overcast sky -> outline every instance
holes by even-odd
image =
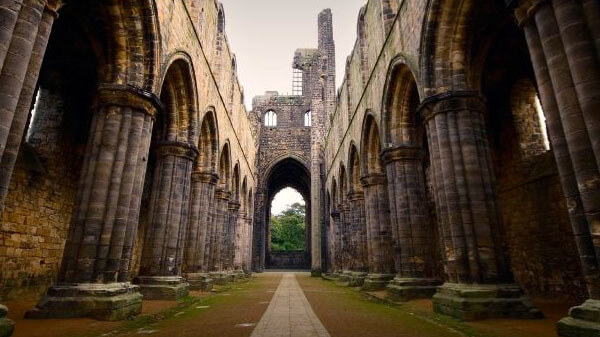
[[[267,90],[275,90],[283,94],[291,93],[292,77],[292,61],[295,50],[299,48],[317,48],[318,15],[323,9],[331,8],[333,16],[334,38],[336,45],[336,87],[340,85],[344,75],[346,57],[350,54],[355,43],[358,12],[368,0],[221,0],[225,10],[226,22],[225,27],[231,49],[235,52],[240,82],[244,88],[246,108],[250,111],[253,96],[261,95]],[[278,214],[288,206],[296,202],[303,202],[302,196],[294,190],[290,188],[282,190],[274,199],[271,210],[273,214]]]
[[[236,55],[240,83],[244,87],[246,107],[250,110],[253,96],[264,94],[264,90],[275,90],[281,93],[291,93],[292,77],[292,70],[291,66],[294,53],[297,48],[317,48],[317,16],[323,9],[330,8],[333,14],[334,38],[336,45],[336,87],[340,85],[343,78],[346,57],[350,54],[356,39],[356,25],[359,9],[368,0],[221,0],[225,10],[226,20],[225,26],[231,49]]]

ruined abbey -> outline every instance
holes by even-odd
[[[0,304],[0,336],[7,337],[20,328],[10,317],[12,301],[25,299],[37,302],[23,314],[28,321],[86,317],[102,321],[120,321],[140,314],[145,300],[179,300],[193,291],[204,292],[273,269],[306,269],[313,275],[368,292],[385,291],[387,300],[399,302],[430,298],[433,312],[466,321],[500,318],[535,320],[545,316],[536,299],[562,301],[573,308],[551,323],[559,336],[600,336],[600,2],[596,0],[366,0],[356,21],[357,41],[347,59],[344,78],[335,78],[334,14],[327,9],[315,14],[319,45],[294,52],[291,96],[272,91],[253,98],[250,112],[245,106],[243,84],[237,78],[236,59],[225,34],[226,12],[217,0],[0,0]],[[270,206],[275,195],[285,187],[295,188],[306,201],[306,250],[279,254],[270,250]]]

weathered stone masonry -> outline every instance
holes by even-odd
[[[254,99],[252,112],[246,111],[236,73],[236,62],[225,36],[225,11],[218,1],[88,0],[84,1],[16,0],[0,2],[0,183],[1,224],[0,231],[0,300],[44,297],[26,316],[32,318],[89,316],[105,320],[119,320],[140,313],[143,297],[177,299],[192,289],[204,289],[273,266],[299,266],[363,289],[386,289],[396,301],[432,296],[435,311],[463,319],[506,317],[535,318],[541,315],[528,298],[533,297],[581,301],[558,325],[559,336],[593,336],[599,333],[600,280],[596,234],[600,204],[600,120],[600,4],[595,0],[428,0],[369,0],[358,14],[356,46],[347,60],[345,78],[336,94],[333,19],[330,9],[318,14],[318,48],[297,50],[292,65],[303,82],[290,97],[271,92]],[[275,193],[287,186],[297,189],[307,200],[307,251],[283,255],[269,254],[269,207]],[[10,336],[14,326],[0,305],[0,336]]]

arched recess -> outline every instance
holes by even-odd
[[[218,126],[214,108],[211,107],[204,115],[199,131],[199,135],[198,146],[199,154],[195,162],[195,171],[207,173],[217,173],[218,156],[219,152],[218,135]]]
[[[466,51],[469,44],[469,32],[472,28],[471,19],[474,7],[479,6],[480,1],[474,0],[433,0],[429,2],[423,27],[420,56],[420,64],[425,97],[451,90],[464,90],[474,87],[468,81],[467,73],[471,63],[471,55]]]
[[[231,171],[232,170],[231,165],[231,157],[230,150],[229,141],[227,140],[222,149],[220,153],[219,166],[218,171],[219,179],[217,185],[219,189],[226,191],[231,191],[231,182],[232,178]]]
[[[357,29],[358,43],[359,49],[360,65],[360,69],[362,82],[362,86],[365,87],[367,84],[370,70],[369,57],[369,50],[367,37],[366,24],[366,12],[367,6],[365,5],[360,9],[358,18]]]
[[[382,125],[384,143],[386,148],[400,145],[407,146],[421,146],[424,136],[424,130],[422,126],[422,121],[418,115],[417,110],[420,102],[419,93],[414,75],[403,56],[398,56],[392,61],[388,72],[384,89]]]
[[[384,174],[384,168],[383,163],[381,160],[381,153],[382,149],[379,128],[373,114],[367,113],[363,122],[361,142],[361,153],[360,158],[362,176],[370,174]]]
[[[303,158],[293,155],[289,155],[278,158],[268,166],[265,172],[263,184],[264,192],[261,196],[262,200],[257,200],[257,204],[255,224],[256,224],[255,233],[254,247],[253,251],[255,264],[253,267],[256,271],[271,267],[271,261],[269,261],[270,245],[270,217],[271,211],[270,207],[273,199],[278,192],[285,188],[290,187],[296,190],[303,198],[305,202],[305,227],[306,239],[305,249],[299,259],[294,260],[287,257],[283,257],[286,265],[282,266],[288,268],[306,269],[310,268],[311,254],[311,242],[310,238],[311,228],[311,218],[310,214],[311,208],[310,193],[311,183],[309,166]]]
[[[154,282],[148,278],[166,276],[180,276],[182,270],[185,238],[188,222],[191,187],[191,175],[198,152],[197,147],[197,94],[191,61],[184,55],[175,55],[166,69],[160,92],[161,110],[157,114],[150,144],[150,152],[145,180],[138,236],[138,245],[143,243],[138,280],[143,293],[147,282]]]
[[[544,122],[537,115],[537,90],[529,52],[523,33],[504,4],[498,1],[450,0],[435,0],[430,2],[424,23],[420,63],[424,98],[451,91],[473,91],[485,99],[485,129],[491,160],[490,173],[500,215],[499,219],[492,221],[491,228],[494,232],[494,245],[498,247],[498,261],[504,261],[499,278],[512,281],[513,277],[530,295],[555,297],[568,293],[571,298],[584,297],[581,264],[573,257],[577,254],[572,232],[566,204],[560,197],[560,184],[553,151],[543,141]],[[558,275],[565,280],[560,290],[552,284],[552,276]],[[546,242],[551,236],[553,244]],[[549,209],[548,204],[556,205]]]

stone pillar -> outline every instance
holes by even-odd
[[[205,259],[207,244],[210,238],[210,209],[212,206],[211,200],[214,200],[215,188],[218,177],[215,173],[197,171],[192,174],[192,191],[190,207],[190,218],[186,242],[185,251],[184,276],[189,283],[192,290],[197,290],[208,291],[213,287],[209,275],[204,271],[207,271]]]
[[[19,120],[21,116],[15,116],[20,96],[28,70],[34,47],[38,34],[46,2],[39,0],[24,0],[13,27],[14,14],[19,2],[15,5],[0,4],[0,11],[3,15],[0,19],[5,19],[9,22],[2,21],[2,33],[0,33],[0,58],[4,58],[0,75],[0,158],[4,154],[15,117]],[[10,41],[7,50],[1,47],[8,41]],[[10,36],[5,35],[5,29],[9,31],[13,29]],[[9,186],[0,186],[4,190]],[[47,26],[46,22],[41,26]]]
[[[379,173],[373,173],[361,177],[361,182],[363,186],[365,197],[365,207],[367,235],[368,261],[368,269],[369,273],[364,282],[363,289],[368,290],[376,290],[384,288],[394,276],[393,253],[387,188],[387,182],[385,174]]]
[[[0,209],[2,208],[5,199],[7,195],[13,170],[15,165],[27,123],[36,86],[38,79],[41,66],[45,53],[52,26],[57,14],[55,10],[46,7],[42,15],[42,18],[37,31],[37,36],[35,40],[21,91],[19,96],[5,149],[0,162]]]
[[[245,210],[238,206],[237,214],[234,219],[235,223],[234,224],[235,227],[233,244],[235,244],[233,254],[233,269],[237,274],[241,274],[242,268],[242,255],[243,253],[242,248],[244,237],[244,232],[245,228],[244,223],[244,219],[246,216]]]
[[[393,236],[395,269],[397,274],[393,281],[387,287],[390,293],[395,299],[403,301],[421,297],[425,298],[433,296],[440,282],[433,278],[434,267],[432,227],[428,214],[428,205],[423,167],[423,161],[424,153],[420,147],[406,146],[397,147],[384,149],[382,159],[386,163],[387,175],[390,179],[388,186],[392,230]]]
[[[367,237],[365,211],[365,204],[364,193],[361,191],[353,191],[348,194],[348,198],[350,206],[351,231],[352,253],[353,259],[350,267],[352,274],[349,282],[349,286],[362,286],[368,271],[367,244]]]
[[[110,85],[101,85],[99,91],[83,166],[73,214],[64,252],[58,283],[51,287],[35,308],[27,312],[26,318],[46,318],[91,317],[104,320],[119,320],[140,313],[142,296],[137,287],[128,282],[133,243],[137,230],[143,185],[155,112],[161,107],[157,97],[140,89],[128,86]]]
[[[216,271],[220,272],[223,271],[224,265],[223,261],[224,257],[222,254],[223,249],[222,248],[226,232],[226,226],[228,219],[228,206],[231,196],[231,192],[218,188],[215,194],[215,208],[214,227],[213,236],[211,239],[211,271]]]
[[[340,260],[341,265],[340,268],[341,273],[339,276],[339,281],[344,282],[348,282],[351,276],[350,265],[353,258],[352,255],[352,248],[350,224],[351,223],[350,216],[350,211],[349,204],[344,202],[338,205],[340,216],[340,222],[339,220],[340,228],[340,251],[341,255]]]
[[[595,0],[571,1],[520,1],[515,13],[520,25],[524,31],[535,74],[541,101],[547,121],[549,135],[569,213],[590,298],[582,305],[571,309],[568,317],[561,320],[557,326],[559,336],[590,336],[600,334],[600,325],[595,317],[600,316],[600,245],[596,239],[597,231],[595,224],[600,221],[600,185],[592,182],[600,181],[600,119],[598,113],[600,106],[600,57],[599,53],[600,39],[600,4]]]
[[[252,244],[253,240],[252,236],[253,230],[253,219],[251,215],[247,215],[244,219],[245,232],[244,247],[243,245],[244,254],[243,258],[242,267],[245,273],[249,274],[252,270]]]
[[[226,219],[224,225],[224,232],[222,237],[221,252],[221,256],[223,260],[223,270],[228,272],[232,272],[234,267],[235,247],[235,241],[237,225],[237,220],[240,207],[240,203],[234,200],[229,202],[227,205]]]
[[[191,186],[191,173],[193,161],[199,151],[188,143],[160,142],[156,150],[157,159],[154,170],[154,179],[152,183],[148,221],[148,225],[145,236],[141,262],[140,273],[136,280],[145,299],[176,299],[187,296],[189,286],[181,274],[181,268],[183,261],[183,252],[189,213],[189,198]]]
[[[467,320],[480,319],[495,317],[516,317],[529,318],[540,317],[541,313],[531,304],[517,285],[513,284],[506,259],[502,251],[494,176],[485,121],[485,102],[474,92],[451,92],[426,99],[422,107],[427,133],[432,166],[439,226],[443,247],[445,268],[449,281],[440,287],[434,298],[434,311]]]
[[[331,277],[337,277],[341,271],[341,248],[340,223],[341,219],[340,212],[336,210],[331,212],[331,231],[330,235],[331,239]]]

